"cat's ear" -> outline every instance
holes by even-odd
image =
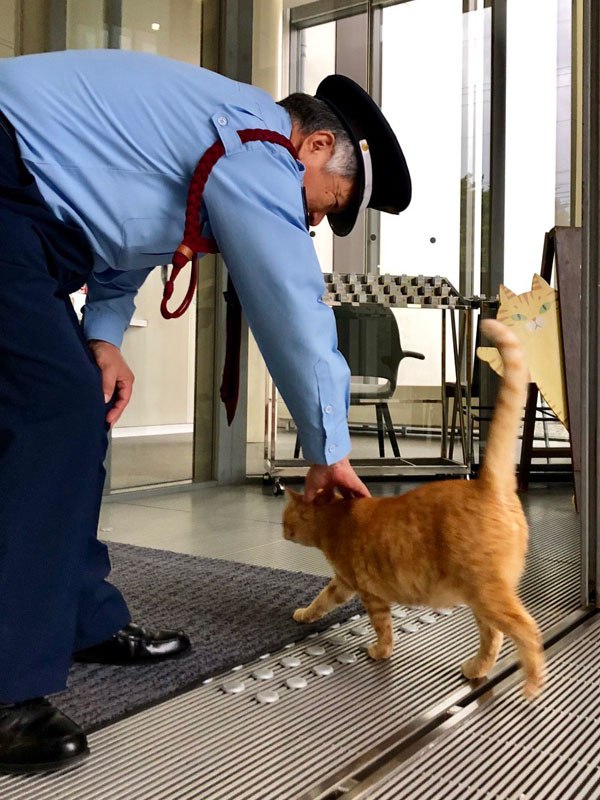
[[[320,506],[329,504],[336,499],[336,493],[334,488],[328,488],[330,489],[319,490],[316,495],[314,501],[315,504]]]
[[[547,291],[549,290],[552,291],[552,287],[546,280],[536,273],[532,279],[532,290]]]
[[[303,500],[303,495],[297,492],[293,489],[289,487],[285,487],[285,495],[289,503],[297,503]]]
[[[502,283],[499,287],[499,291],[500,303],[502,304],[515,299],[518,296]]]

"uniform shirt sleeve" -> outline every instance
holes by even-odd
[[[87,340],[95,339],[104,340],[120,348],[126,330],[135,310],[134,300],[138,290],[153,268],[123,271],[111,269],[105,270],[97,277],[93,272],[87,283],[88,292],[86,302],[83,308],[83,324],[84,334]]]
[[[347,421],[349,394],[349,368],[337,348],[337,335],[333,311],[322,301],[325,285],[312,242],[306,229],[301,194],[302,176],[290,155],[279,145],[255,143],[246,145],[237,152],[219,159],[206,184],[204,201],[211,230],[219,246],[252,331],[271,374],[297,425],[305,457],[311,463],[332,464],[347,455],[351,450]]]

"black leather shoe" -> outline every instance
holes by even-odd
[[[76,662],[126,665],[159,660],[178,656],[190,649],[190,641],[187,635],[181,631],[159,631],[147,629],[135,624],[131,623],[107,640],[88,648],[76,652],[73,657]]]
[[[89,753],[86,737],[79,726],[55,707],[46,698],[38,698],[11,705],[0,705],[0,773],[23,773],[48,772],[72,767],[84,759]]]

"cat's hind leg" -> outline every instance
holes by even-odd
[[[296,622],[305,623],[313,622],[318,620],[337,607],[352,599],[356,593],[349,585],[338,576],[334,576],[327,586],[324,588],[308,607],[296,609],[292,617]]]
[[[528,699],[534,699],[541,691],[545,676],[544,656],[541,636],[538,626],[525,609],[517,595],[507,589],[503,591],[494,591],[488,586],[485,605],[478,605],[476,614],[481,614],[489,625],[498,629],[513,640],[517,648],[522,667],[525,674],[524,693]]]
[[[492,627],[482,618],[474,612],[480,635],[480,643],[478,652],[472,657],[466,660],[461,667],[463,675],[470,680],[485,677],[495,664],[503,639],[502,633],[497,629]]]
[[[369,656],[376,660],[389,658],[392,654],[393,648],[393,629],[390,604],[373,595],[361,594],[360,598],[369,616],[370,620],[377,635],[377,642],[369,646],[368,651]]]

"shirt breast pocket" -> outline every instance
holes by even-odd
[[[143,218],[130,218],[125,220],[122,225],[122,244],[118,258],[117,268],[122,270],[131,269],[136,269],[170,263],[174,252],[180,242],[182,234],[182,224],[180,219],[166,215]]]

